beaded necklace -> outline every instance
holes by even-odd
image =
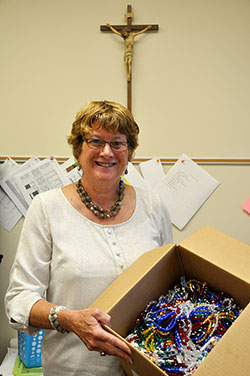
[[[109,218],[113,217],[117,215],[121,208],[122,201],[124,196],[124,184],[122,180],[120,180],[119,187],[118,198],[116,202],[112,205],[110,209],[105,209],[100,207],[92,201],[91,197],[89,196],[87,192],[84,188],[81,182],[81,178],[80,180],[76,183],[77,191],[82,201],[88,209],[92,211],[94,215],[98,216],[102,219]]]
[[[205,282],[200,282],[193,279],[186,281],[185,277],[181,277],[179,284],[175,285],[173,289],[169,290],[165,296],[161,296],[157,301],[150,302],[137,318],[135,327],[127,336],[126,340],[148,357],[170,376],[178,376],[191,375],[216,344],[238,316],[241,311],[232,298],[224,293],[211,290]]]

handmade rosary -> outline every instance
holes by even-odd
[[[233,298],[223,292],[214,291],[208,287],[206,282],[200,282],[193,279],[186,281],[184,276],[180,278],[180,283],[175,285],[173,289],[169,290],[165,296],[161,296],[157,301],[150,302],[137,319],[135,327],[128,335],[126,340],[148,357],[157,365],[170,376],[178,376],[191,375],[216,344],[230,326],[239,315],[241,310],[236,304]]]

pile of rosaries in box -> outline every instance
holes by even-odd
[[[179,283],[169,290],[166,295],[162,296],[156,301],[149,303],[136,320],[136,326],[127,337],[126,340],[148,357],[170,376],[178,376],[191,375],[197,368],[238,316],[241,311],[232,298],[223,292],[215,291],[209,288],[206,282],[202,282],[192,279],[187,281],[183,275]]]

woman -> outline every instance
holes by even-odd
[[[78,183],[43,193],[34,198],[25,219],[17,253],[10,277],[10,283],[6,296],[6,310],[12,327],[34,335],[40,327],[46,329],[43,342],[42,359],[45,376],[78,375],[97,376],[124,375],[117,358],[122,358],[131,363],[130,350],[125,343],[104,330],[101,324],[109,324],[110,316],[100,310],[87,308],[107,287],[108,285],[144,252],[172,241],[171,224],[167,210],[156,194],[125,185],[121,181],[121,177],[137,146],[139,129],[128,109],[116,103],[104,101],[91,103],[83,108],[76,116],[68,142],[72,145],[73,153],[83,171],[82,177]]]

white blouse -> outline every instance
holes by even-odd
[[[136,207],[134,213],[128,221],[114,225],[103,225],[90,221],[75,209],[70,203],[59,188],[40,194],[33,199],[25,219],[15,260],[10,273],[10,283],[5,297],[6,310],[9,319],[14,319],[16,323],[10,322],[11,326],[18,330],[24,331],[31,335],[35,335],[38,330],[29,326],[29,316],[30,310],[36,301],[43,298],[57,305],[63,305],[70,309],[83,309],[88,307],[113,281],[120,274],[142,254],[147,251],[172,242],[172,227],[167,208],[156,193],[135,188],[136,192]],[[97,376],[124,375],[117,359],[110,356],[102,357],[96,352],[90,352],[74,333],[61,334],[54,330],[46,330],[43,342],[42,355],[42,360],[45,376],[82,376]]]

